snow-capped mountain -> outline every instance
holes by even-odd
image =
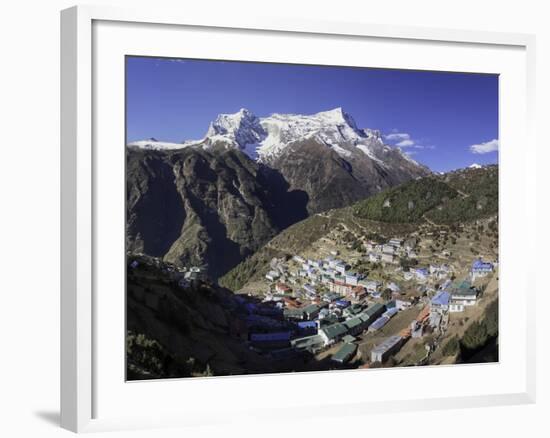
[[[430,170],[411,159],[398,148],[385,145],[379,131],[359,128],[351,116],[339,108],[310,115],[276,114],[260,118],[244,108],[234,114],[221,114],[211,122],[203,139],[170,144],[153,138],[128,144],[127,152],[127,187],[128,249],[160,257],[170,262],[185,265],[205,264],[212,278],[219,276],[251,254],[282,230],[312,214],[347,206],[390,187],[430,174]]]
[[[479,169],[483,167],[479,164],[475,163],[472,164],[468,167],[471,169]]]
[[[333,150],[343,158],[349,158],[356,154],[363,154],[383,165],[387,154],[392,147],[384,145],[380,131],[369,129],[359,129],[351,115],[339,108],[310,115],[288,114],[274,114],[261,118],[244,108],[233,114],[221,114],[211,122],[203,139],[187,141],[180,143],[167,143],[151,139],[130,143],[130,146],[159,150],[171,150],[194,146],[206,148],[219,144],[229,147],[235,147],[243,151],[252,159],[267,163],[279,157],[288,146],[298,141],[313,139]],[[416,163],[405,154],[401,154],[404,159]]]
[[[265,140],[267,133],[261,124],[261,120],[249,111],[243,108],[234,114],[221,114],[211,123],[203,140],[209,144],[216,142],[225,142],[244,151],[252,158],[256,158],[255,149],[259,143]]]
[[[339,108],[310,115],[292,114],[275,114],[265,117],[258,117],[244,108],[233,114],[220,114],[210,124],[203,139],[174,143],[160,142],[153,138],[128,144],[132,150],[167,151],[171,153],[201,151],[224,160],[218,152],[236,149],[243,152],[273,178],[280,181],[271,183],[307,194],[307,208],[310,213],[343,206],[389,187],[430,173],[429,169],[419,164],[398,148],[384,144],[381,133],[372,129],[360,129],[351,115]]]
[[[148,139],[142,140],[129,143],[129,146],[149,150],[177,150],[183,148],[185,144],[179,143],[161,142],[154,138],[150,138]]]

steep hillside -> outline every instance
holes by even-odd
[[[269,263],[273,257],[286,258],[304,251],[312,243],[326,235],[337,226],[368,238],[399,236],[409,234],[425,225],[444,227],[498,215],[498,166],[487,166],[479,169],[465,169],[438,176],[430,176],[405,183],[358,202],[350,207],[331,210],[321,214],[314,215],[286,229],[220,279],[220,283],[233,290],[240,290],[247,282],[261,279],[269,269]]]
[[[221,285],[232,290],[238,290],[246,283],[252,279],[258,279],[264,276],[269,268],[270,261],[274,258],[284,258],[300,251],[311,243],[324,235],[329,231],[330,227],[337,224],[337,220],[321,215],[314,215],[307,219],[295,224],[288,228],[278,235],[252,255],[222,277],[219,281]]]
[[[457,196],[457,192],[448,185],[434,177],[428,177],[406,183],[378,194],[359,202],[353,206],[354,216],[382,222],[403,223],[418,222],[423,219],[423,215],[437,206],[448,201]]]
[[[260,119],[244,108],[236,114],[220,114],[210,125],[204,139],[179,144],[160,142],[154,138],[130,143],[127,148],[127,237],[127,250],[135,254],[147,254],[181,266],[201,266],[212,280],[216,280],[252,254],[282,230],[312,214],[346,206],[382,190],[430,173],[427,168],[410,159],[398,149],[385,145],[379,132],[367,129],[359,129],[350,115],[339,108],[311,115],[275,114]]]
[[[203,266],[212,278],[216,278],[237,264],[288,225],[306,217],[306,194],[288,189],[288,185],[278,173],[250,160],[241,151],[215,147],[207,150],[192,148],[171,151],[154,151],[135,148],[127,148],[127,248],[132,252],[152,255],[181,266],[192,265]]]
[[[138,149],[153,151],[179,151],[192,149],[206,151],[216,147],[241,151],[252,160],[280,173],[292,190],[298,190],[307,194],[306,206],[309,214],[346,206],[365,197],[414,178],[431,174],[429,169],[413,160],[397,148],[386,145],[380,132],[369,129],[359,129],[352,117],[340,108],[330,110],[310,115],[292,114],[275,114],[260,118],[244,108],[233,114],[220,114],[209,126],[204,138],[179,144],[162,142],[152,139],[133,142],[129,146]]]
[[[458,170],[442,175],[435,175],[409,182],[383,192],[355,204],[353,211],[355,216],[383,222],[402,223],[422,222],[426,219],[439,224],[449,224],[464,221],[468,221],[490,216],[498,213],[498,166],[494,165],[480,168],[471,168]]]
[[[178,284],[178,274],[175,266],[147,256],[131,256],[129,260],[127,279],[127,332],[126,341],[127,375],[128,380],[180,377],[247,374],[327,369],[327,365],[316,361],[307,364],[308,357],[300,354],[276,358],[255,351],[249,348],[244,327],[248,314],[248,306],[259,303],[254,298],[238,297],[229,291],[211,284],[197,281],[183,287]]]
[[[309,213],[317,213],[331,209],[344,207],[364,198],[417,177],[428,175],[429,171],[403,158],[401,152],[396,149],[391,149],[381,144],[373,144],[371,148],[388,149],[380,153],[384,159],[374,159],[349,143],[340,143],[339,149],[329,148],[318,139],[312,138],[307,140],[296,141],[290,145],[275,158],[270,159],[269,164],[272,168],[277,169],[289,184],[291,188],[305,192],[308,196],[307,208]],[[346,155],[341,151],[349,151]]]
[[[426,216],[431,220],[437,223],[448,224],[463,221],[468,221],[490,216],[498,213],[499,188],[498,181],[498,166],[494,165],[480,168],[473,168],[465,169],[449,173],[444,176],[443,181],[450,187],[457,191],[459,195],[449,200],[439,207],[429,212]]]

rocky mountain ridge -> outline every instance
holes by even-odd
[[[287,228],[230,271],[220,279],[220,284],[237,291],[251,280],[261,279],[269,269],[270,261],[274,258],[288,258],[296,254],[300,254],[314,242],[328,235],[331,231],[340,226],[364,234],[369,233],[388,238],[410,234],[427,225],[432,227],[448,229],[467,223],[475,223],[480,220],[498,217],[498,165],[490,165],[477,168],[469,168],[452,171],[442,175],[431,175],[417,180],[413,180],[383,191],[375,195],[343,208],[333,209],[310,217]]]
[[[341,157],[348,158],[361,153],[384,166],[386,161],[386,155],[393,149],[400,158],[419,167],[424,167],[414,161],[399,149],[384,144],[380,131],[367,128],[359,129],[351,115],[339,107],[331,110],[319,112],[311,115],[293,114],[272,114],[266,117],[258,117],[246,108],[241,108],[238,112],[231,114],[220,114],[209,125],[204,137],[199,140],[187,140],[180,143],[161,142],[153,138],[129,143],[130,147],[158,150],[170,150],[197,147],[207,149],[215,145],[238,148],[244,152],[252,159],[267,163],[277,159],[287,147],[298,141],[313,139],[325,147],[333,149]]]
[[[203,266],[210,278],[216,280],[288,226],[313,214],[336,208],[344,207],[395,185],[430,174],[429,170],[406,156],[401,150],[384,144],[380,132],[367,129],[359,129],[351,116],[339,108],[311,115],[276,114],[260,119],[245,108],[234,114],[220,114],[210,125],[203,140],[178,143],[159,142],[156,138],[127,144],[127,249],[132,252],[148,254],[182,266],[190,265]]]

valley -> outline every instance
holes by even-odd
[[[498,323],[494,322],[498,305],[498,208],[492,200],[498,195],[498,166],[487,166],[428,176],[398,185],[345,207],[314,214],[285,228],[217,281],[211,278],[206,270],[138,255],[128,256],[142,266],[153,264],[168,278],[166,294],[178,297],[196,294],[213,298],[222,310],[197,310],[195,297],[189,310],[170,316],[152,316],[145,300],[135,310],[141,315],[130,325],[132,336],[148,333],[165,348],[178,338],[178,328],[159,329],[158,324],[181,320],[195,327],[179,335],[187,347],[171,346],[170,360],[193,376],[407,366],[446,364],[476,361],[482,355],[498,361]],[[193,350],[199,336],[202,349],[209,345],[208,354]],[[135,369],[148,373],[142,363]],[[192,357],[193,367],[183,366]],[[224,343],[224,353],[215,346]],[[143,288],[142,279],[134,287]],[[156,285],[148,293],[158,293]],[[210,315],[218,314],[214,322]],[[159,321],[151,325],[150,318]]]
[[[134,253],[151,255],[180,266],[200,266],[213,281],[220,278],[289,226],[317,213],[346,206],[386,189],[416,178],[429,175],[430,171],[404,154],[401,150],[384,144],[380,132],[357,128],[351,116],[338,108],[333,110],[310,115],[277,114],[261,119],[244,109],[234,114],[221,114],[210,124],[204,139],[180,143],[166,143],[151,139],[129,143],[126,148],[127,162],[127,248]]]

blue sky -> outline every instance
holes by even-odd
[[[298,65],[127,57],[126,67],[127,141],[133,141],[153,137],[163,141],[176,142],[203,137],[211,121],[220,113],[233,113],[244,107],[260,117],[275,113],[289,113],[310,114],[340,107],[353,116],[358,126],[382,130],[388,144],[399,145],[416,160],[436,171],[444,171],[468,166],[473,163],[488,164],[498,162],[498,77],[494,75]]]

